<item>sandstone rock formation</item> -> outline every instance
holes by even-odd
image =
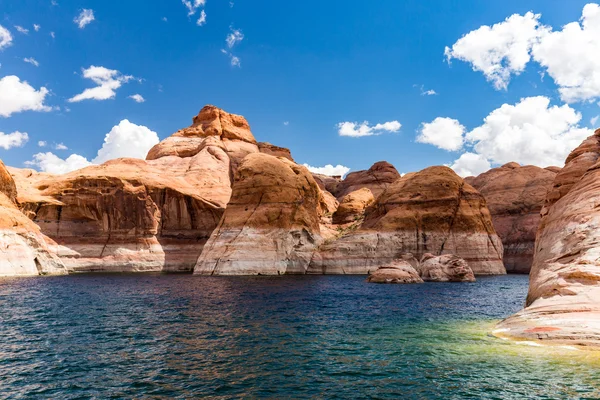
[[[294,160],[289,149],[273,145],[267,142],[259,142],[258,147],[260,152],[263,153],[278,157],[282,157],[286,158],[294,163]]]
[[[369,170],[352,172],[347,175],[343,181],[339,182],[331,191],[339,200],[348,194],[357,190],[364,188],[368,188],[376,199],[390,184],[391,184],[401,177],[393,165],[384,161],[375,163]]]
[[[306,168],[293,163],[284,158],[278,158],[265,154],[260,153],[247,155],[236,172],[233,188],[233,193],[222,220],[206,245],[194,270],[194,274],[211,275],[263,275],[304,274],[308,267],[312,254],[321,241],[319,227],[320,189]]]
[[[231,114],[212,106],[205,106],[193,120],[192,126],[177,132],[151,149],[146,161],[134,159],[119,159],[63,175],[38,174],[30,170],[15,170],[13,175],[17,178],[19,199],[22,210],[40,226],[43,232],[60,244],[59,254],[71,272],[101,271],[192,271],[204,245],[221,219],[231,195],[231,178],[243,158],[248,154],[260,151],[244,117]]]
[[[14,180],[0,160],[0,276],[44,275],[51,274],[65,274],[66,270],[60,259],[56,256],[55,251],[56,244],[42,234],[37,226],[17,209],[16,196],[17,192]]]
[[[397,284],[418,283],[424,283],[415,269],[407,262],[403,260],[396,260],[389,264],[381,267],[380,267],[367,278],[367,282],[374,283],[393,283]]]
[[[335,194],[338,184],[343,181],[341,176],[331,176],[313,173],[312,174],[313,178],[322,190],[327,191],[332,194]]]
[[[502,261],[502,245],[495,231],[483,196],[447,167],[431,167],[417,173],[407,175],[391,184],[366,211],[364,222],[360,228],[332,242],[324,244],[314,256],[308,273],[323,274],[367,274],[407,253],[411,253],[420,259],[425,253],[442,254],[455,254],[468,262],[475,274],[485,275],[506,273]]]
[[[333,216],[333,224],[344,224],[353,222],[362,217],[367,207],[375,201],[374,197],[369,188],[363,188],[350,193],[343,197]]]
[[[485,197],[491,214],[495,229],[504,246],[504,263],[508,273],[529,273],[533,259],[535,237],[540,220],[540,212],[557,173],[555,168],[541,168],[534,166],[521,166],[516,163],[511,163],[492,169],[476,177],[471,177],[464,179]]]
[[[499,336],[508,337],[520,340],[539,340],[549,343],[600,346],[600,212],[598,206],[600,200],[600,129],[587,139],[568,156],[565,167],[557,175],[542,212],[542,219],[538,232],[526,306],[524,310],[502,322],[494,333]]]
[[[447,254],[435,257],[431,254],[426,254],[421,261],[419,268],[419,274],[424,281],[435,282],[475,282],[476,279],[472,270],[464,259],[451,254]]]

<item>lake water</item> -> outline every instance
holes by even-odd
[[[304,276],[224,278],[195,277],[188,275],[77,275],[65,277],[0,279],[0,398],[64,399],[107,398],[186,398],[209,396],[216,398],[296,398],[513,399],[600,398],[600,365],[596,352],[523,346],[488,336],[495,322],[521,308],[527,289],[527,276],[508,276],[481,278],[475,284],[368,285],[363,277],[341,276]]]

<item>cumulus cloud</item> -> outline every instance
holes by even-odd
[[[192,16],[196,13],[198,9],[205,6],[206,0],[181,0],[184,5],[188,10],[188,16]]]
[[[483,72],[487,79],[491,81],[497,89],[506,89],[513,74],[518,76],[532,59],[545,69],[543,73],[549,75],[558,86],[562,100],[568,103],[591,101],[600,97],[600,21],[600,5],[591,3],[584,7],[580,21],[571,22],[555,32],[552,27],[543,25],[539,22],[540,14],[527,13],[523,16],[516,14],[491,27],[483,26],[467,34],[457,41],[451,48],[447,47],[445,53],[449,61],[454,58],[470,63],[474,70]]]
[[[330,164],[326,165],[322,167],[314,167],[307,164],[303,164],[309,171],[313,173],[331,176],[344,176],[351,170],[348,167],[341,165],[334,166]]]
[[[461,155],[454,163],[448,166],[451,168],[461,177],[474,176],[478,175],[490,169],[491,165],[489,161],[482,155],[468,152]]]
[[[226,38],[226,42],[229,49],[233,48],[237,43],[241,42],[244,38],[244,36],[241,30],[235,29],[231,27],[230,29],[231,31]]]
[[[38,141],[38,146],[41,147],[45,147],[47,144],[47,142],[45,141]]]
[[[21,26],[17,25],[14,25],[15,29],[20,33],[24,34],[28,34],[29,32],[29,30]]]
[[[59,174],[65,173],[91,165],[96,164],[101,164],[111,159],[127,157],[145,159],[148,152],[159,140],[157,133],[144,126],[134,124],[127,120],[122,120],[118,125],[114,126],[111,130],[105,137],[103,145],[98,151],[96,157],[91,161],[81,155],[73,154],[65,159],[63,159],[50,152],[34,154],[33,159],[25,164],[38,167],[41,171]]]
[[[95,20],[95,18],[93,10],[89,9],[82,9],[79,15],[73,19],[74,23],[81,29],[82,29],[93,21]]]
[[[16,131],[11,133],[7,134],[0,132],[0,148],[7,150],[16,147],[21,147],[29,140],[28,134],[23,132]]]
[[[32,111],[51,111],[51,107],[45,105],[44,101],[49,92],[44,86],[37,90],[24,81],[20,81],[19,77],[12,75],[3,77],[0,81],[0,116],[7,117],[15,113],[31,110]]]
[[[37,33],[41,28],[41,26],[37,24],[33,24],[34,29]]]
[[[39,62],[32,57],[28,57],[30,58],[24,58],[23,61],[27,63],[29,63],[37,67],[39,67]]]
[[[2,50],[7,47],[9,47],[12,43],[13,38],[12,37],[11,33],[5,28],[1,25],[0,26],[0,50]]]
[[[203,10],[201,10],[200,15],[196,23],[198,26],[202,26],[206,24],[206,18],[207,20],[206,12]]]
[[[402,125],[397,121],[392,121],[383,123],[379,123],[374,126],[370,126],[368,121],[365,121],[361,124],[354,122],[341,122],[337,124],[338,132],[340,136],[359,137],[378,135],[387,132],[398,132]]]
[[[439,148],[449,151],[457,151],[462,148],[464,139],[465,128],[457,119],[439,117],[429,123],[423,123],[421,127],[420,132],[416,140],[421,143],[431,144]]]
[[[68,102],[78,102],[91,99],[96,100],[105,100],[114,98],[116,94],[116,90],[133,78],[132,76],[126,75],[122,75],[118,70],[111,70],[104,67],[91,66],[88,68],[83,70],[83,77],[91,80],[98,85],[93,88],[86,89],[81,93],[69,99]]]
[[[145,98],[141,95],[139,94],[134,94],[127,97],[133,100],[138,103],[142,103],[145,102]]]
[[[58,150],[68,150],[68,147],[62,143],[59,143],[55,145],[55,149]]]

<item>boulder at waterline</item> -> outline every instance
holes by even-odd
[[[371,283],[398,284],[423,283],[423,281],[415,269],[407,261],[401,260],[396,260],[386,265],[379,268],[367,277],[367,282]]]
[[[424,281],[435,282],[475,282],[476,279],[472,270],[464,259],[451,254],[446,254],[439,256],[434,256],[431,254],[425,254],[422,259],[418,269],[421,277]]]

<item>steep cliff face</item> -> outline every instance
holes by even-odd
[[[276,146],[270,143],[266,142],[259,142],[258,144],[259,152],[267,154],[277,157],[282,157],[286,158],[294,163],[294,160],[289,149],[282,147]]]
[[[349,173],[344,180],[340,182],[329,190],[340,200],[345,196],[350,193],[363,188],[368,188],[376,199],[388,186],[400,178],[400,175],[393,165],[384,161],[376,163],[367,170],[363,171],[358,171]]]
[[[502,245],[495,231],[483,196],[447,167],[431,167],[417,173],[407,175],[391,184],[366,211],[364,221],[359,229],[321,247],[313,258],[309,269],[309,273],[342,274],[364,274],[372,272],[406,253],[411,253],[420,259],[427,252],[435,255],[454,254],[466,260],[475,274],[506,274],[502,261]]]
[[[350,193],[343,197],[337,209],[333,215],[332,223],[337,224],[347,224],[361,219],[362,218],[367,207],[373,203],[375,199],[371,191],[367,188],[363,188]]]
[[[0,160],[0,276],[44,275],[51,274],[66,274],[66,269],[55,253],[56,244],[51,240],[43,235],[35,224],[19,211],[16,204],[16,186],[14,180]]]
[[[258,148],[247,123],[243,117],[227,113],[213,106],[205,106],[193,120],[192,126],[177,132],[151,149],[146,161],[133,159],[119,159],[63,175],[54,176],[36,173],[30,170],[13,171],[19,187],[19,199],[22,210],[41,227],[42,231],[60,244],[59,254],[71,272],[99,271],[192,271],[205,243],[220,221],[231,195],[231,178],[243,158],[249,153],[258,153]]]
[[[309,264],[312,254],[321,241],[319,226],[319,213],[322,203],[320,189],[306,168],[295,164],[283,158],[278,158],[265,154],[250,154],[244,159],[236,173],[233,188],[233,193],[222,220],[206,245],[194,270],[195,274],[210,275],[261,275],[304,274]]]
[[[537,236],[526,309],[501,323],[495,332],[498,336],[545,341],[551,343],[564,343],[580,345],[600,346],[600,214],[598,207],[600,200],[600,129],[593,136],[587,139],[568,156],[565,167],[556,177],[552,189],[548,194]]]
[[[521,166],[516,163],[509,163],[501,167],[492,169],[476,177],[471,177],[464,179],[485,197],[491,214],[495,229],[504,246],[504,263],[508,273],[529,273],[533,259],[536,232],[540,222],[540,213],[548,192],[551,188],[557,173],[555,168],[541,168],[534,166]]]

